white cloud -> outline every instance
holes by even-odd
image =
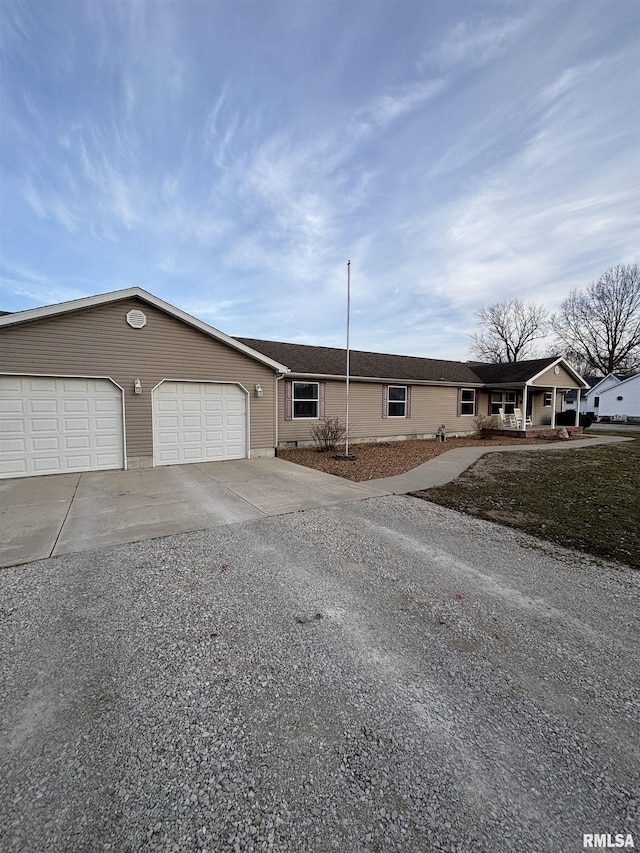
[[[497,58],[508,49],[526,27],[527,21],[525,17],[505,19],[493,17],[476,20],[466,19],[455,24],[435,48],[425,51],[418,64],[418,70],[423,71],[429,66],[433,64],[446,70],[481,66]]]

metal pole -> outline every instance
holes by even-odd
[[[350,373],[350,343],[349,339],[350,333],[350,259],[347,264],[347,314],[346,337],[346,401],[345,424],[345,456],[349,457],[349,395]]]

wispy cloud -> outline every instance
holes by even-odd
[[[487,301],[516,294],[554,303],[571,287],[590,281],[612,263],[626,261],[637,247],[638,125],[637,13],[626,4],[405,3],[401,29],[386,4],[295,4],[264,4],[92,2],[50,4],[0,3],[0,60],[3,64],[3,208],[13,212],[1,235],[7,297],[13,305],[53,301],[69,289],[77,296],[138,283],[231,333],[341,345],[346,259],[352,259],[355,347],[460,357],[475,307]],[[33,276],[11,270],[30,257]]]
[[[45,275],[41,271],[20,263],[9,263],[5,261],[0,272],[0,293],[6,294],[10,293],[23,299],[26,303],[26,307],[33,305],[46,305],[78,298],[86,294],[82,287],[72,287],[63,285],[54,277]]]
[[[509,48],[527,25],[525,16],[504,18],[493,17],[479,17],[475,14],[472,18],[464,19],[454,24],[444,38],[436,47],[432,47],[423,54],[417,65],[419,71],[423,71],[427,68],[434,65],[444,70],[479,67],[498,58]]]

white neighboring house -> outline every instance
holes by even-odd
[[[592,413],[596,420],[602,413],[600,410],[600,398],[603,393],[609,389],[618,385],[625,376],[622,376],[609,373],[590,388],[581,404],[581,411],[588,413]]]
[[[579,391],[574,389],[566,392],[563,397],[562,404],[562,411],[571,411],[575,412],[576,406],[576,398],[580,393],[580,414],[583,415],[587,412],[587,396],[595,385],[601,382],[601,377],[592,377],[586,376],[585,381],[589,384],[589,389],[584,389]]]
[[[600,391],[598,413],[599,418],[607,417],[616,420],[640,419],[640,373],[622,380]]]

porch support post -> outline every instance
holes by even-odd
[[[551,424],[551,429],[555,428],[556,412],[556,391],[557,391],[556,387],[552,387],[552,401]]]
[[[581,389],[576,389],[576,409],[575,426],[579,428],[580,422],[580,418],[581,396]]]
[[[523,389],[522,414],[522,428],[526,433],[526,423],[527,401],[527,385],[525,382]]]

